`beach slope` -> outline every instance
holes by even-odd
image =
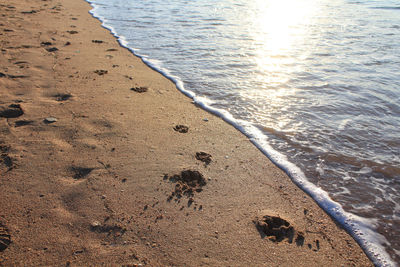
[[[219,118],[202,110],[176,89],[173,83],[148,67],[126,49],[122,48],[108,30],[101,27],[101,22],[89,15],[90,5],[82,0],[5,0],[0,3],[0,190],[0,265],[34,266],[53,265],[80,266],[86,265],[163,266],[372,266],[371,262],[353,239],[342,229],[308,196],[293,184],[288,176],[273,164],[242,134]]]

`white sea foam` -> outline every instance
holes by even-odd
[[[353,236],[376,266],[396,266],[382,245],[390,245],[386,238],[376,232],[376,227],[377,221],[374,219],[367,219],[345,211],[340,204],[332,200],[327,192],[318,187],[309,181],[301,169],[297,166],[289,161],[285,155],[272,148],[270,141],[264,133],[250,122],[234,118],[228,111],[211,106],[212,101],[203,96],[197,96],[195,92],[186,89],[181,79],[177,76],[172,74],[168,69],[164,67],[161,61],[153,59],[150,56],[139,53],[140,49],[132,47],[125,36],[119,35],[106,18],[101,16],[97,12],[99,7],[94,1],[86,0],[94,8],[89,12],[94,17],[98,19],[102,22],[102,26],[110,31],[117,39],[120,45],[128,49],[135,55],[142,59],[144,63],[154,70],[160,73],[175,83],[177,88],[188,97],[192,98],[194,102],[205,110],[214,114],[233,126],[249,138],[254,145],[275,164],[287,173],[296,185],[297,185],[312,197],[319,205],[323,209],[334,218]],[[339,124],[339,129],[344,129],[350,120],[346,119]],[[365,173],[370,172],[370,168],[364,167],[359,171]]]

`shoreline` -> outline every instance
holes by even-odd
[[[88,14],[89,6],[85,1],[77,0],[70,3],[22,1],[13,8],[1,7],[1,14],[7,14],[7,20],[1,27],[12,31],[4,31],[0,40],[10,42],[2,46],[4,59],[0,85],[7,89],[2,98],[2,108],[15,110],[22,109],[24,114],[14,118],[1,118],[1,133],[4,177],[1,184],[4,193],[1,199],[1,226],[11,237],[11,243],[0,255],[0,264],[26,264],[27,254],[32,264],[81,264],[96,263],[166,265],[274,265],[288,265],[309,266],[311,262],[320,265],[352,264],[366,266],[372,264],[355,241],[315,204],[313,200],[293,184],[289,177],[274,165],[246,138],[232,126],[192,104],[190,100],[178,91],[171,81],[151,69],[126,49],[121,48],[113,36]],[[266,215],[283,219],[293,228],[292,244],[289,237],[275,242],[264,236],[260,221]],[[193,193],[175,190],[188,185],[175,177],[185,170],[202,173],[207,183]],[[187,133],[174,130],[179,125],[188,126]],[[211,160],[208,164],[206,155],[196,157],[198,152],[206,152]],[[57,121],[42,121],[54,117]]]
[[[394,264],[392,259],[382,244],[388,244],[386,237],[376,232],[376,227],[370,227],[375,224],[373,220],[358,216],[358,215],[345,211],[340,203],[335,201],[330,197],[328,192],[310,182],[301,169],[286,159],[286,156],[271,147],[266,139],[260,131],[256,127],[243,125],[239,123],[226,111],[211,106],[201,101],[194,92],[186,89],[180,77],[171,75],[168,69],[152,63],[152,59],[137,53],[134,48],[129,46],[129,42],[126,41],[126,36],[119,36],[114,27],[109,24],[106,18],[102,17],[96,13],[97,5],[89,0],[84,0],[91,5],[93,9],[88,12],[101,22],[103,28],[107,29],[117,40],[121,47],[128,49],[131,53],[140,58],[148,67],[162,75],[174,83],[178,90],[185,95],[193,100],[196,105],[202,109],[223,120],[235,128],[249,139],[253,144],[262,153],[279,168],[290,177],[293,183],[312,198],[318,205],[322,209],[337,223],[351,235],[364,251],[371,260],[377,265],[381,265]]]

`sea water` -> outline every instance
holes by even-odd
[[[93,7],[92,14],[100,19],[105,27],[111,30],[123,46],[127,47],[149,65],[174,81],[179,89],[204,108],[220,116],[248,136],[261,151],[289,174],[293,181],[306,191],[356,239],[377,266],[391,266],[400,262],[400,2],[393,0],[208,0],[197,1],[177,0],[164,1],[159,0],[89,0]]]

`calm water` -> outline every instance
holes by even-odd
[[[400,2],[392,0],[367,1],[329,0],[207,0],[197,1],[175,0],[168,1],[156,0],[93,0],[94,12],[119,38],[122,44],[130,48],[147,63],[175,81],[179,88],[205,108],[216,113],[248,135],[259,148],[275,162],[289,173],[295,182],[314,197],[326,210],[348,229],[378,265],[393,265],[400,262]]]

